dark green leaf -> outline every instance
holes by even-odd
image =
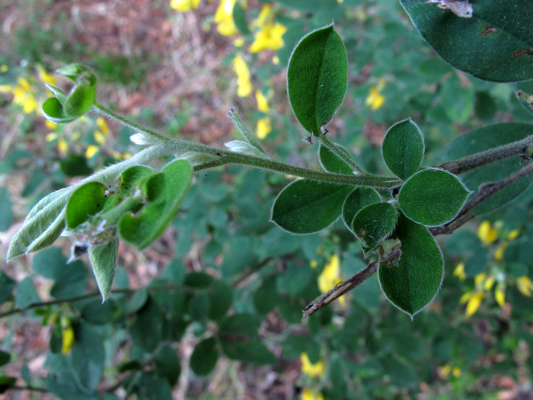
[[[92,325],[102,325],[110,323],[114,321],[119,317],[121,312],[121,308],[117,302],[112,300],[106,302],[102,304],[102,302],[98,300],[94,300],[85,304],[81,310],[81,316],[83,320]]]
[[[401,179],[405,180],[415,173],[420,166],[424,155],[424,139],[419,127],[410,119],[408,119],[397,123],[390,127],[385,136],[382,146],[382,153],[386,164],[390,171]]]
[[[259,314],[266,314],[276,307],[279,301],[279,296],[277,292],[276,276],[271,276],[264,279],[259,288],[255,291],[253,299],[255,308]]]
[[[6,393],[11,387],[15,386],[17,378],[16,377],[0,376],[0,394]]]
[[[405,182],[400,191],[398,197],[398,205],[407,217],[418,223],[428,226],[437,226],[449,222],[456,216],[463,206],[470,193],[469,191],[456,176],[446,171],[437,169],[426,169],[416,173]]]
[[[42,104],[41,109],[42,115],[49,121],[55,124],[65,124],[74,121],[78,117],[67,116],[64,111],[62,104],[57,98],[53,97],[48,99]]]
[[[360,210],[370,204],[377,203],[381,201],[380,195],[373,188],[367,187],[362,186],[355,189],[345,200],[343,207],[342,215],[344,223],[351,232],[352,228],[352,223],[355,216]]]
[[[208,294],[210,302],[209,314],[208,315],[211,320],[216,320],[224,316],[230,308],[232,304],[233,296],[233,291],[231,287],[226,283],[222,281],[218,280],[214,280],[208,290]]]
[[[21,376],[28,385],[30,385],[32,380],[32,375],[27,363],[24,363],[21,368]]]
[[[172,395],[171,388],[166,378],[159,376],[152,372],[144,372],[141,376],[138,383],[139,400],[172,400]]]
[[[75,340],[71,350],[72,369],[78,378],[80,383],[87,389],[91,390],[95,390],[103,375],[105,354],[103,343],[103,339],[100,335],[97,329],[82,322],[74,325]]]
[[[155,350],[162,339],[164,316],[160,306],[154,300],[149,297],[147,302],[137,314],[137,317],[130,329],[130,334],[135,345],[147,352],[151,352]]]
[[[262,365],[272,365],[277,363],[276,357],[258,339],[247,339],[241,340],[237,339],[233,340],[227,339],[229,340],[221,340],[222,349],[226,356],[230,359],[254,363]]]
[[[439,95],[440,99],[440,107],[451,121],[460,122],[466,122],[469,118],[474,108],[475,98],[474,88],[470,85],[465,87],[464,83],[454,74],[443,82]]]
[[[289,185],[278,195],[273,206],[271,220],[281,228],[291,233],[298,234],[308,234],[317,232],[329,226],[340,216],[344,202],[349,193],[353,190],[352,186],[329,183],[323,183],[306,179],[295,181]]]
[[[121,237],[127,242],[134,245],[140,249],[145,248],[155,240],[164,230],[173,217],[186,194],[191,182],[193,170],[190,164],[184,160],[176,160],[166,165],[162,172],[154,175],[147,179],[145,186],[148,204],[142,208],[140,212],[136,215],[127,214],[122,217],[119,223],[119,232]]]
[[[221,335],[236,335],[255,336],[261,324],[261,319],[257,315],[246,313],[241,314],[236,314],[228,317],[223,320],[220,324],[220,331],[219,331]]]
[[[109,242],[98,246],[91,246],[88,251],[90,261],[103,301],[106,301],[109,297],[114,276],[118,253],[119,239],[114,239]]]
[[[332,173],[336,173],[348,175],[353,175],[354,171],[352,167],[326,147],[320,144],[319,149],[319,157],[320,163],[324,170]],[[340,152],[344,154],[349,159],[353,160],[353,157],[350,152],[340,145],[336,144],[336,146]]]
[[[522,123],[498,123],[473,130],[452,141],[445,149],[443,155],[443,161],[452,161],[466,156],[485,151],[510,143],[524,139],[531,134],[533,125]],[[496,182],[523,168],[520,157],[516,156],[460,174],[466,186],[472,190],[476,190],[485,182]],[[474,214],[478,215],[492,211],[509,203],[515,199],[527,189],[533,181],[533,175],[529,174],[499,191],[473,209]]]
[[[246,35],[250,33],[250,29],[249,28],[245,9],[240,1],[236,1],[234,4],[232,14],[235,25],[238,29],[241,34]]]
[[[65,265],[63,274],[55,282],[50,291],[51,296],[57,299],[62,298],[66,298],[81,295],[85,290],[87,279],[87,269],[84,263],[80,259]]]
[[[173,348],[167,345],[162,345],[156,355],[155,360],[155,365],[156,373],[161,376],[167,379],[168,382],[171,387],[176,384],[181,371],[181,368],[177,353]]]
[[[430,2],[423,0],[400,0],[423,38],[436,50],[439,55],[456,68],[472,74],[481,79],[500,82],[514,82],[533,78],[533,40],[530,34],[533,29],[533,22],[529,16],[533,14],[533,2],[518,2],[509,7],[509,2],[502,0],[472,1],[462,5],[466,7],[470,3],[473,11],[470,16],[461,17],[449,9],[441,9],[436,2]],[[459,6],[458,2],[449,2]]]
[[[391,203],[376,203],[367,206],[358,212],[354,218],[352,225],[352,229],[355,235],[361,239],[363,250],[367,252],[374,250],[379,244],[384,239],[389,235],[396,226],[397,218],[397,210]]]
[[[2,186],[0,189],[0,232],[4,232],[11,226],[13,219],[11,198],[7,187]]]
[[[107,200],[106,192],[107,188],[104,184],[97,182],[89,182],[78,188],[71,196],[66,208],[66,221],[68,229],[73,229],[88,220],[90,217],[95,215],[102,210]]]
[[[391,303],[412,317],[419,312],[433,300],[439,291],[442,282],[444,271],[444,262],[441,250],[430,232],[424,227],[414,222],[400,213],[395,231],[391,234],[391,238],[398,238],[401,242],[401,257],[398,266],[391,266],[381,263],[378,268],[378,277],[382,291]]]
[[[292,264],[287,265],[285,271],[277,277],[277,292],[297,296],[306,289],[308,288],[314,276],[312,269],[306,266],[298,265],[290,263]]]
[[[8,353],[0,350],[0,366],[2,366],[8,363],[9,363],[10,359],[11,359],[11,355]]]
[[[47,375],[46,385],[52,394],[61,399],[76,400],[99,400],[98,395],[94,392],[89,391],[81,385],[78,378],[72,370],[66,370],[64,369],[57,373],[51,372]]]
[[[336,112],[337,108],[342,104],[347,88],[347,57],[344,45],[340,37],[335,31],[333,25],[315,30],[308,34],[297,44],[290,58],[287,74],[287,80],[289,100],[294,113],[301,125],[309,132],[318,136],[321,132],[321,128],[329,123]]]
[[[126,302],[124,313],[128,315],[136,312],[142,308],[146,303],[148,299],[148,294],[145,288],[140,289],[136,290],[127,303]]]
[[[189,300],[188,307],[188,312],[190,316],[193,320],[199,321],[203,320],[207,318],[210,312],[211,304],[209,296],[206,292],[201,292],[196,294]]]
[[[28,276],[21,281],[17,286],[15,297],[15,303],[18,308],[22,309],[26,308],[32,304],[38,303],[41,301],[37,293],[32,281],[31,277]]]
[[[214,368],[217,362],[219,354],[217,343],[215,338],[211,337],[200,342],[195,348],[192,354],[190,361],[190,365],[193,372],[197,375],[206,375],[210,373]]]
[[[65,175],[73,177],[80,176],[86,176],[92,174],[93,170],[88,166],[86,156],[79,154],[69,154],[67,157],[60,160],[60,164],[61,170]]]
[[[0,271],[0,305],[12,296],[13,289],[15,286],[15,281],[2,271]]]
[[[35,251],[50,244],[57,239],[63,230],[64,226],[64,217],[63,210],[67,202],[71,191],[69,187],[55,192],[45,197],[34,206],[24,221],[21,227],[15,234],[10,244],[6,257],[8,261],[13,258],[23,254],[28,251]]]
[[[67,264],[67,258],[62,254],[62,250],[57,247],[50,247],[52,248],[45,249],[37,253],[32,260],[32,268],[35,273],[48,279],[59,280],[66,274],[69,267]]]

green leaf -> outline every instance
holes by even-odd
[[[140,165],[136,165],[127,169],[121,174],[120,179],[120,189],[121,193],[125,194],[129,194],[135,187],[139,187],[139,184],[146,178],[157,173],[152,168],[145,166]]]
[[[391,237],[401,240],[401,257],[398,266],[389,266],[381,262],[378,268],[378,277],[382,291],[391,303],[412,318],[432,301],[438,293],[442,282],[444,271],[444,262],[442,252],[430,232],[424,227],[414,222],[401,214],[398,217],[398,223]]]
[[[245,9],[240,1],[235,1],[232,12],[233,20],[237,28],[242,35],[246,35],[250,33],[250,29],[249,28]]]
[[[342,104],[347,88],[347,57],[345,48],[341,38],[335,31],[332,24],[314,31],[305,36],[296,46],[289,61],[287,76],[288,95],[291,106],[296,117],[302,126],[309,132],[317,136],[321,133],[321,129],[329,123],[336,112],[337,108]]]
[[[189,300],[188,305],[188,312],[191,318],[196,321],[201,321],[207,318],[210,312],[211,305],[209,295],[205,292],[201,292],[196,294]]]
[[[427,226],[436,226],[444,224],[452,220],[459,213],[470,193],[470,192],[456,176],[446,171],[437,169],[425,169],[410,177],[404,184],[400,190],[398,197],[398,205],[405,215],[414,221]]]
[[[143,372],[140,378],[137,387],[138,385],[139,400],[172,400],[172,390],[167,380],[163,377],[161,377],[152,372]]]
[[[103,375],[105,354],[103,343],[103,339],[96,328],[86,323],[80,322],[74,326],[75,340],[71,350],[72,369],[78,378],[80,383],[87,389],[91,390],[95,390]]]
[[[400,0],[421,35],[436,51],[439,55],[456,68],[469,73],[481,79],[499,82],[514,82],[533,78],[533,39],[530,33],[533,29],[533,22],[530,17],[533,13],[533,3],[525,1],[513,3],[512,8],[506,0],[470,1],[473,11],[470,17],[461,17],[451,10],[439,8],[437,2],[429,2],[425,0]]]
[[[38,250],[49,245],[59,237],[64,228],[64,215],[63,210],[67,202],[71,192],[70,188],[64,188],[49,195],[40,200],[32,209],[24,221],[21,227],[15,234],[10,244],[6,257],[8,261],[13,258],[28,252]]]
[[[514,83],[514,87],[515,91],[520,102],[524,108],[533,113],[533,79],[528,81]]]
[[[96,100],[96,88],[94,85],[86,84],[82,84],[73,88],[69,94],[63,105],[63,109],[64,113],[67,117],[72,117],[77,118],[87,113],[92,106]]]
[[[353,220],[356,214],[363,208],[371,204],[380,202],[381,200],[380,196],[377,191],[372,188],[368,187],[357,187],[345,200],[343,206],[342,215],[343,221],[346,226],[349,230],[353,232],[352,227]]]
[[[180,363],[176,352],[173,348],[168,345],[162,345],[157,353],[155,357],[155,369],[157,374],[166,379],[171,387],[176,384],[181,371]]]
[[[15,303],[18,308],[24,309],[33,304],[38,303],[41,301],[37,293],[32,281],[31,277],[28,276],[21,281],[17,286],[15,297]]]
[[[15,386],[17,379],[16,377],[0,376],[0,394],[6,393],[11,387]]]
[[[74,192],[70,198],[66,208],[66,224],[69,229],[73,229],[85,222],[91,217],[102,211],[107,200],[106,192],[107,188],[104,184],[97,182],[90,182],[81,186]]]
[[[44,83],[46,87],[50,90],[58,101],[62,104],[65,102],[67,96],[66,95],[61,89],[54,86],[50,84],[46,83]]]
[[[73,63],[57,69],[55,72],[59,74],[67,77],[75,82],[81,79],[86,80],[93,81],[93,84],[96,78],[89,68],[82,64],[77,63]]]
[[[226,283],[220,280],[214,280],[208,290],[208,294],[210,302],[210,307],[208,315],[211,320],[216,320],[224,316],[230,308],[232,304],[233,298],[233,291],[231,287]]]
[[[126,214],[121,219],[119,223],[119,231],[120,235],[124,240],[140,249],[143,249],[153,242],[164,230],[173,217],[186,194],[190,185],[192,178],[193,170],[190,164],[184,160],[176,160],[166,165],[161,173],[153,175],[146,180],[145,187],[148,203],[137,215]]]
[[[89,175],[93,173],[93,169],[88,166],[86,156],[79,154],[70,154],[66,157],[59,160],[61,170],[65,175],[73,177],[80,176],[85,176]]]
[[[382,152],[384,160],[387,166],[392,173],[401,179],[405,180],[415,173],[420,166],[424,155],[424,141],[422,133],[417,124],[410,119],[399,122],[390,127],[385,136],[382,146]]]
[[[276,276],[271,276],[264,279],[259,288],[255,291],[253,299],[254,306],[258,313],[262,314],[266,314],[276,307],[279,301],[279,295],[277,291]]]
[[[361,239],[363,250],[367,252],[374,250],[379,244],[384,239],[389,235],[396,226],[397,218],[397,209],[391,204],[382,202],[369,205],[365,207],[357,213],[353,220],[352,229],[355,235]]]
[[[130,334],[135,345],[147,352],[153,352],[157,347],[161,341],[163,333],[163,328],[164,316],[161,307],[150,296],[147,301],[137,314],[137,318],[130,328]]]
[[[531,135],[533,125],[522,123],[498,123],[473,130],[452,141],[445,149],[442,157],[444,161],[452,161],[466,156],[496,148],[500,146],[521,140]],[[462,174],[461,177],[466,186],[473,190],[477,191],[482,184],[488,182],[496,182],[523,168],[520,157],[516,156],[493,163]],[[478,215],[493,211],[508,204],[515,199],[527,189],[533,181],[533,175],[529,174],[507,186],[474,208],[473,212]]]
[[[0,210],[3,210],[0,214],[0,232],[4,232],[11,226],[13,219],[11,198],[7,187],[2,186],[0,189]]]
[[[108,298],[110,294],[114,276],[118,253],[119,239],[114,239],[102,245],[95,246],[91,246],[88,251],[90,261],[98,286],[100,292],[102,296],[102,300],[105,302]]]
[[[116,321],[120,316],[122,309],[116,301],[112,300],[106,302],[102,304],[102,302],[98,300],[92,300],[84,305],[81,311],[81,316],[84,321],[92,325],[104,325]]]
[[[336,173],[348,175],[354,175],[354,171],[352,167],[330,150],[326,147],[320,144],[319,149],[319,157],[320,163],[323,169],[327,171],[332,173]],[[335,144],[339,151],[345,155],[348,158],[353,160],[353,156],[348,150],[341,146],[337,144]]]
[[[2,366],[8,363],[9,363],[10,359],[11,359],[11,355],[8,353],[0,350],[0,366]]]
[[[271,220],[281,228],[291,233],[298,234],[308,234],[317,232],[329,226],[340,216],[344,202],[349,193],[353,190],[353,186],[329,183],[323,183],[306,179],[302,180],[297,180],[286,187],[278,196],[275,201],[272,209]]]
[[[42,104],[41,108],[41,112],[44,117],[49,121],[55,124],[65,124],[73,121],[77,119],[77,117],[67,116],[63,108],[63,105],[57,98],[53,97],[48,99]]]
[[[226,318],[220,323],[220,335],[236,335],[255,336],[261,324],[261,320],[260,317],[254,314],[246,313],[232,315]]]
[[[15,281],[2,271],[0,271],[0,305],[5,302],[5,301],[11,297],[13,289],[15,286]]]
[[[254,363],[262,365],[272,365],[277,363],[276,357],[257,339],[254,338],[246,340],[237,340],[239,339],[231,340],[221,340],[222,349],[226,356],[230,359]]]
[[[209,374],[214,368],[217,362],[219,354],[218,346],[215,338],[211,337],[200,342],[195,348],[192,354],[190,361],[190,366],[192,370],[195,374],[200,376]]]

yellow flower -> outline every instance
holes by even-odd
[[[252,86],[250,80],[250,73],[248,68],[245,62],[241,56],[234,57],[233,64],[234,70],[237,75],[238,81],[238,86],[237,95],[241,97],[246,97],[250,95],[252,90]]]
[[[266,138],[271,131],[271,126],[270,119],[269,117],[266,117],[259,119],[257,125],[257,132],[256,134],[258,138],[262,140]]]
[[[517,287],[520,292],[524,295],[528,297],[531,297],[531,291],[533,288],[533,284],[530,279],[526,276],[521,276],[523,277],[518,278],[516,282]]]
[[[272,59],[272,61],[274,65],[278,65],[280,62],[280,60],[278,56],[274,56]]]
[[[99,150],[99,147],[95,145],[89,145],[87,149],[85,155],[86,158],[89,159],[93,157]]]
[[[269,5],[265,5],[261,10],[257,19],[255,19],[252,23],[252,27],[255,28],[261,28],[272,20],[271,10],[271,6]]]
[[[517,238],[520,233],[520,230],[518,229],[512,231],[508,234],[507,239],[511,241]]]
[[[313,268],[313,269],[317,267],[318,265],[317,261],[316,260],[312,260],[310,263],[311,268]]]
[[[10,85],[4,85],[3,89],[7,89],[11,91],[13,95],[13,103],[17,104],[23,108],[24,113],[28,114],[32,112],[36,109],[36,103],[33,91],[29,82],[26,78],[19,77],[17,81],[17,85],[14,87]]]
[[[62,347],[61,354],[67,354],[70,350],[74,342],[74,332],[70,323],[69,319],[65,317],[61,317],[62,339]]]
[[[305,374],[313,378],[316,377],[324,375],[324,365],[322,360],[320,360],[314,364],[311,363],[307,353],[302,353],[300,357],[301,363],[302,363],[301,367],[301,371]]]
[[[452,369],[453,368],[449,365],[445,365],[439,368],[438,369],[438,374],[441,379],[445,379],[450,373]]]
[[[56,139],[57,139],[57,134],[55,133],[50,133],[46,135],[45,140],[48,142],[50,142]]]
[[[465,266],[464,263],[460,262],[456,267],[453,273],[454,276],[456,276],[462,281],[466,279],[466,274],[464,271]]]
[[[452,374],[455,378],[459,378],[461,376],[462,372],[460,368],[458,367],[453,367],[452,370]]]
[[[495,299],[498,304],[501,308],[503,308],[505,304],[505,293],[503,289],[504,288],[498,287],[495,291]]]
[[[98,131],[96,131],[93,133],[95,141],[99,144],[102,145],[106,144],[106,140],[105,136],[102,132]]]
[[[47,72],[39,63],[36,67],[39,79],[43,82],[52,85],[57,85],[57,82],[55,77]]]
[[[198,6],[200,2],[200,0],[171,0],[170,5],[170,7],[178,11],[185,12],[198,8]]]
[[[0,66],[0,72],[4,73],[8,71],[8,69],[9,69],[7,65],[3,64],[5,65]]]
[[[479,308],[484,297],[484,294],[481,292],[468,292],[470,293],[466,293],[461,299],[461,302],[465,302],[467,303],[466,308],[465,314],[466,318],[469,318],[476,313]],[[469,295],[466,297],[466,302],[465,300],[465,295]]]
[[[240,36],[234,40],[234,46],[237,47],[241,47],[243,46],[245,42],[243,37]]]
[[[254,34],[254,41],[251,46],[249,50],[252,53],[256,53],[265,50],[278,50],[284,46],[283,36],[287,29],[285,26],[279,23],[271,23],[264,26],[258,31]]]
[[[109,133],[109,128],[106,122],[102,117],[98,117],[96,120],[96,125],[99,129],[104,135],[108,135]]]
[[[504,242],[497,248],[494,254],[494,257],[496,261],[500,261],[503,259],[504,253],[506,249],[508,246],[508,242]]]
[[[238,33],[238,31],[233,19],[233,8],[236,0],[221,0],[218,8],[215,14],[214,21],[217,25],[217,29],[220,34],[226,36],[232,36]]]
[[[266,113],[270,110],[269,109],[268,103],[265,97],[261,91],[256,91],[256,98],[258,110],[264,113]]]
[[[486,220],[479,225],[478,232],[477,231],[478,236],[483,243],[485,244],[489,244],[493,242],[497,239],[497,235],[498,233],[496,229],[492,228],[490,222]]]
[[[340,262],[338,257],[335,253],[331,258],[329,262],[324,268],[318,279],[318,285],[319,289],[323,294],[334,288],[338,283],[342,282],[340,275]],[[338,299],[343,307],[345,304],[345,297],[344,295]]]
[[[485,291],[490,291],[492,288],[495,282],[495,277],[493,276],[489,276],[484,282],[484,287],[483,287]]]
[[[57,128],[57,124],[54,123],[48,120],[45,120],[45,125],[51,130],[55,130]]]
[[[382,95],[378,86],[373,86],[370,90],[369,94],[364,103],[372,109],[374,111],[380,108],[381,108],[385,101],[385,99],[383,95]]]
[[[324,400],[324,398],[321,392],[316,389],[306,388],[302,391],[301,398],[301,400]]]
[[[59,139],[58,144],[58,150],[62,153],[66,153],[68,150],[68,145],[65,139]]]

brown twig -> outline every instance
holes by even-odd
[[[430,231],[434,236],[442,234],[450,234],[463,225],[474,218],[475,214],[466,214],[483,201],[517,180],[533,172],[533,162],[499,182],[485,184],[480,187],[477,194],[473,198],[467,202],[458,215],[454,220],[442,226],[430,228]],[[317,298],[306,307],[303,314],[303,319],[308,317],[320,309],[328,305],[341,296],[352,290],[362,283],[376,272],[378,267],[379,262],[375,261],[368,265],[365,269],[359,272],[350,278],[340,283],[330,290]],[[396,247],[383,261],[388,262],[392,261],[402,255],[400,249]]]

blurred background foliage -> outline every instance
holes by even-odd
[[[113,297],[102,305],[86,262],[66,263],[68,242],[12,261],[0,271],[0,391],[10,388],[5,398],[114,399],[118,398],[175,399],[526,399],[531,398],[533,293],[531,250],[533,226],[529,221],[533,191],[530,187],[509,206],[479,217],[450,237],[438,239],[446,255],[446,277],[437,299],[412,321],[383,298],[375,276],[331,306],[302,322],[302,311],[312,299],[365,267],[359,244],[340,222],[320,234],[293,237],[268,222],[273,199],[291,178],[233,166],[200,173],[171,226],[159,241],[141,254],[121,243]],[[18,0],[0,5],[3,37],[0,58],[0,252],[3,257],[10,239],[31,207],[45,195],[137,151],[129,141],[130,131],[91,114],[63,127],[47,123],[39,114],[40,103],[49,96],[43,82],[66,86],[51,71],[73,61],[90,65],[99,77],[99,100],[121,113],[177,137],[221,145],[237,135],[225,113],[236,105],[271,153],[291,163],[319,168],[315,147],[302,140],[306,133],[296,124],[286,97],[285,71],[292,48],[305,33],[334,21],[349,53],[349,87],[346,101],[329,128],[332,138],[355,153],[358,163],[371,172],[387,173],[380,156],[380,145],[388,126],[410,116],[421,126],[426,142],[425,165],[439,165],[445,145],[471,129],[495,122],[530,122],[533,116],[519,104],[511,85],[484,82],[451,68],[421,39],[398,2],[386,0],[316,0],[242,1],[238,0],[102,1]]]

